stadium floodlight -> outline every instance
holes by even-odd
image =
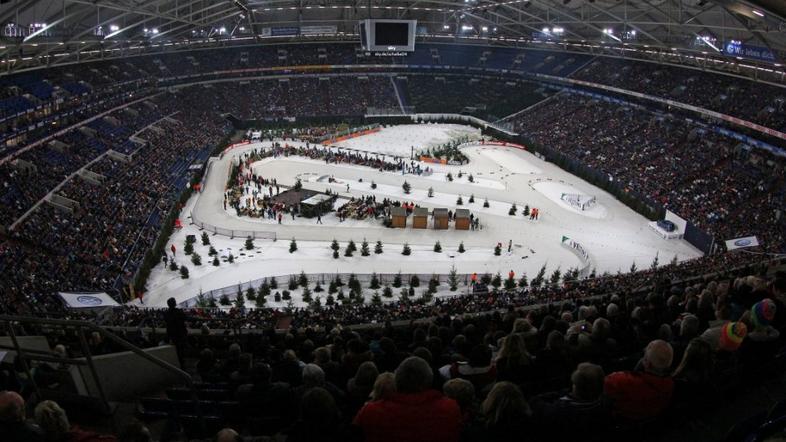
[[[756,15],[760,17],[764,17],[765,16],[764,13],[761,12],[757,10],[753,9],[752,8],[751,12]]]
[[[109,28],[111,32],[115,32],[119,30],[119,26],[114,24],[111,24]]]
[[[151,30],[152,34],[157,35],[159,32],[160,31],[156,28],[154,28]]]
[[[482,26],[481,28],[482,32],[488,32],[488,27],[486,26]]]
[[[552,29],[552,33],[559,35],[564,33],[564,28],[560,27],[555,27],[553,28]]]
[[[446,30],[450,29],[450,26],[448,24],[444,24],[443,27],[444,30]]]
[[[474,29],[472,25],[462,25],[461,27],[462,31],[470,31]]]

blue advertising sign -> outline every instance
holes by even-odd
[[[767,61],[775,61],[775,56],[769,48],[757,46],[748,45],[736,40],[732,40],[725,43],[723,49],[725,55]]]
[[[271,36],[294,36],[298,35],[300,31],[299,27],[271,27]]]

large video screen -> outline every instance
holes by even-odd
[[[409,52],[414,51],[417,20],[367,19],[366,19],[359,22],[359,31],[361,38],[361,44],[364,50],[375,52]]]

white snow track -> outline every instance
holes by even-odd
[[[455,211],[458,194],[462,196],[463,206],[480,218],[483,230],[477,231],[435,230],[412,230],[410,218],[407,229],[389,229],[381,226],[381,221],[338,221],[331,215],[323,216],[324,225],[316,225],[316,220],[284,218],[281,225],[270,221],[241,217],[223,209],[223,196],[232,158],[252,149],[271,146],[269,141],[237,147],[220,158],[213,158],[201,193],[190,199],[182,213],[184,228],[173,234],[170,241],[181,251],[187,234],[202,234],[187,218],[192,213],[204,222],[226,229],[275,232],[278,241],[255,240],[257,248],[249,252],[242,250],[245,239],[211,235],[212,244],[224,257],[231,251],[237,262],[213,267],[205,246],[198,240],[195,249],[202,257],[202,266],[195,266],[179,251],[175,261],[190,268],[190,279],[184,279],[160,265],[154,269],[148,283],[145,306],[163,306],[171,295],[181,302],[199,293],[263,277],[293,273],[354,272],[358,273],[393,272],[447,273],[453,265],[459,273],[485,272],[506,274],[511,268],[518,276],[525,272],[531,277],[545,264],[549,274],[559,267],[563,270],[581,265],[579,259],[559,243],[565,235],[586,248],[598,273],[628,269],[634,261],[639,268],[649,265],[657,253],[662,264],[676,256],[680,260],[701,256],[699,252],[683,240],[665,240],[649,229],[646,220],[605,192],[523,150],[510,147],[469,145],[463,149],[471,163],[461,166],[437,166],[435,175],[430,177],[379,171],[361,166],[331,164],[299,157],[267,159],[253,165],[255,173],[266,178],[275,178],[283,185],[293,184],[296,176],[304,177],[303,187],[321,191],[329,188],[346,197],[371,195],[415,202],[426,207],[445,207]],[[598,202],[590,210],[582,212],[561,200],[553,182],[569,187],[570,193],[595,196]],[[378,239],[384,243],[384,253],[379,255],[344,257],[343,250],[348,240],[353,239],[359,247],[364,238],[373,246]],[[391,154],[390,144],[381,143],[371,135],[351,140],[354,149]],[[540,209],[539,221],[531,221],[522,215],[525,204]],[[341,257],[334,260],[328,243],[335,238],[341,243]],[[434,125],[407,125],[388,128],[411,133],[414,126],[432,130]],[[412,245],[412,256],[400,255],[404,242]],[[443,178],[448,171],[456,178],[460,169],[464,178],[450,182]],[[291,238],[297,238],[298,250],[291,255],[288,251]],[[503,244],[502,256],[493,256],[493,246],[499,242]],[[333,186],[318,178],[332,176],[341,182]],[[401,186],[405,180],[411,184],[411,193],[405,195]],[[436,254],[431,250],[438,239],[444,252]],[[455,253],[460,242],[464,243],[467,253]],[[509,216],[508,212],[514,202],[517,207],[516,216]],[[465,175],[471,173],[478,183],[467,183]],[[409,141],[399,142],[409,156]],[[529,187],[536,179],[549,184]],[[428,197],[428,188],[434,188],[434,197]],[[511,253],[506,253],[509,240],[513,245]],[[474,195],[475,203],[469,203],[469,195]],[[487,198],[490,208],[481,207]],[[366,291],[366,302],[372,293]],[[372,180],[378,185],[371,190]]]

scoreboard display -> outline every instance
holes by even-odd
[[[371,19],[367,19],[359,21],[359,32],[361,40],[361,45],[364,50],[377,53],[392,52],[412,52],[415,48],[415,37],[417,20]]]

